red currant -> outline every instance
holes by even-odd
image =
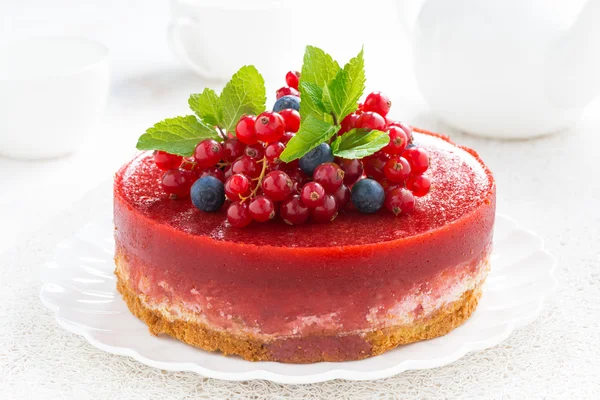
[[[225,193],[227,198],[233,201],[239,200],[241,195],[242,196],[249,194],[250,188],[250,181],[245,175],[241,174],[234,174],[226,180],[224,188],[225,188]]]
[[[265,151],[264,147],[261,143],[257,143],[252,145],[248,145],[244,150],[244,154],[254,159],[258,160],[263,158]]]
[[[265,156],[268,162],[273,165],[282,163],[279,157],[285,149],[285,145],[280,142],[273,142],[268,145],[265,150]]]
[[[293,183],[289,175],[282,171],[275,170],[268,173],[265,177],[262,182],[262,188],[265,195],[269,197],[274,201],[281,201],[288,197],[292,192],[293,187]]]
[[[258,162],[250,157],[245,155],[233,162],[231,170],[233,174],[242,174],[246,175],[251,178],[257,178],[260,174],[262,169]]]
[[[288,170],[288,175],[289,175],[293,182],[293,192],[297,193],[301,193],[300,192],[305,183],[308,182],[308,178],[301,169],[297,168],[293,168],[293,169]]]
[[[280,214],[284,222],[290,225],[298,225],[304,223],[309,217],[310,213],[308,208],[303,204],[299,195],[295,195],[290,197],[281,203],[280,210]]]
[[[355,127],[367,130],[385,130],[386,124],[385,120],[382,116],[377,113],[371,111],[367,111],[360,115],[356,122]]]
[[[226,140],[223,144],[223,158],[228,162],[232,162],[244,154],[245,144],[236,138],[231,138]]]
[[[403,157],[407,160],[411,167],[412,172],[415,174],[421,174],[425,172],[429,167],[429,155],[427,151],[422,148],[418,147],[412,147],[405,150]]]
[[[369,111],[377,113],[382,116],[385,117],[388,113],[391,107],[391,102],[388,96],[381,92],[371,92],[366,98],[364,104],[364,111]]]
[[[383,179],[384,175],[383,169],[389,158],[387,154],[380,151],[372,155],[365,157],[363,160],[365,174],[369,177],[379,181],[379,180]]]
[[[352,184],[362,177],[364,169],[363,164],[360,160],[356,159],[345,159],[337,158],[336,163],[341,167],[344,172],[344,182],[347,186]]]
[[[402,213],[410,213],[414,209],[415,203],[415,199],[412,193],[408,189],[400,187],[398,187],[387,192],[384,203],[385,207],[397,216]]]
[[[259,115],[256,120],[255,125],[256,136],[261,142],[269,143],[277,141],[281,138],[285,131],[285,123],[283,117],[279,113],[266,111]]]
[[[298,89],[300,74],[300,72],[296,71],[288,71],[286,75],[285,79],[288,86],[295,89]]]
[[[322,185],[316,182],[309,182],[304,185],[301,191],[301,199],[304,204],[309,208],[314,208],[318,206],[323,204],[325,197],[326,192]]]
[[[341,127],[339,131],[338,130],[338,135],[343,135],[343,134],[348,132],[354,128],[359,117],[359,115],[355,113],[353,113],[348,115],[341,121],[340,125]]]
[[[278,113],[283,117],[285,124],[285,131],[286,131],[295,133],[299,131],[301,118],[299,112],[294,109],[284,109]]]
[[[431,185],[430,179],[428,177],[421,175],[416,175],[418,176],[413,176],[408,179],[406,185],[408,189],[412,191],[415,196],[420,197],[424,196],[429,193]]]
[[[206,176],[212,176],[218,179],[222,182],[226,181],[225,180],[225,176],[224,173],[220,168],[216,167],[211,167],[204,170],[200,173],[199,178],[202,178]]]
[[[314,171],[313,176],[314,181],[320,184],[324,188],[326,192],[331,193],[335,192],[344,182],[344,171],[337,164],[333,163],[324,163],[317,166]]]
[[[295,133],[293,132],[285,132],[281,139],[280,138],[281,143],[286,144],[295,136]]]
[[[333,194],[336,200],[338,207],[339,211],[345,208],[349,203],[351,199],[351,192],[349,188],[345,185],[341,185]]]
[[[194,158],[197,164],[198,168],[202,169],[214,166],[222,159],[223,155],[223,151],[222,147],[220,143],[212,139],[205,139],[196,146],[194,154]]]
[[[286,86],[283,87],[277,90],[276,95],[276,99],[278,99],[284,96],[290,95],[299,97],[301,95],[300,94],[297,89],[292,87]]]
[[[403,129],[406,134],[408,138],[408,143],[412,143],[413,141],[413,128],[408,125],[402,122],[398,122],[398,126]]]
[[[411,172],[411,168],[407,160],[402,157],[394,157],[386,162],[384,169],[384,173],[386,178],[392,182],[397,183],[404,183],[409,177]]]
[[[400,185],[387,179],[383,179],[379,181],[379,182],[383,188],[386,194],[390,191],[398,187],[400,187]]]
[[[364,108],[364,104],[360,102],[358,103],[357,104],[357,110],[354,112],[359,115],[363,113],[365,111]]]
[[[183,157],[176,155],[170,154],[166,152],[162,151],[156,151],[154,154],[154,159],[155,163],[159,169],[164,170],[169,170],[178,168],[182,164]]]
[[[249,212],[253,219],[259,222],[265,222],[274,218],[275,216],[275,205],[271,199],[263,195],[259,195],[254,198],[250,202],[248,206]]]
[[[224,176],[225,180],[229,178],[229,177],[233,175],[232,166],[230,165],[226,167],[225,166],[224,172]]]
[[[193,172],[180,169],[171,169],[173,170],[166,171],[163,176],[161,181],[161,185],[164,191],[172,197],[179,198],[184,198],[189,196],[191,187],[195,180]]]
[[[401,154],[405,150],[408,143],[408,138],[404,130],[396,126],[392,126],[388,128],[390,140],[389,144],[382,149],[382,151],[388,154],[393,155],[397,155]]]
[[[231,226],[238,228],[244,227],[248,225],[252,222],[252,217],[248,209],[247,204],[236,201],[230,205],[227,211],[227,219]]]
[[[238,140],[247,145],[251,145],[258,142],[258,138],[256,134],[255,126],[256,118],[255,116],[243,116],[239,121],[236,126],[236,136]]]
[[[331,194],[325,194],[323,204],[319,205],[311,210],[311,216],[312,220],[318,223],[332,222],[337,217],[338,213],[338,206],[335,197]]]

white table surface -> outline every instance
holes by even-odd
[[[431,116],[415,88],[407,46],[388,1],[372,2],[390,29],[385,41],[365,40],[369,88],[387,91],[394,101],[393,115],[416,125],[450,134],[455,141],[476,149],[494,172],[498,183],[498,209],[544,237],[548,249],[558,257],[560,288],[538,321],[512,335],[506,342],[496,348],[472,354],[449,366],[426,371],[412,371],[393,378],[371,383],[337,381],[314,385],[279,385],[266,382],[234,383],[206,379],[190,373],[173,373],[151,369],[127,358],[109,355],[93,348],[81,338],[62,331],[38,301],[40,263],[49,257],[54,245],[93,215],[93,200],[79,201],[87,192],[109,178],[134,151],[136,139],[148,126],[165,117],[186,113],[187,95],[217,83],[204,82],[186,71],[170,54],[164,37],[169,14],[167,1],[28,1],[6,0],[0,3],[0,41],[36,34],[82,34],[102,41],[113,50],[113,73],[111,95],[105,118],[92,141],[77,154],[63,159],[29,162],[0,158],[0,251],[9,250],[0,257],[0,398],[217,398],[254,396],[258,398],[302,397],[371,398],[599,398],[600,332],[600,169],[600,100],[589,106],[580,124],[565,132],[535,140],[502,142],[468,136],[443,126]],[[268,82],[271,93],[282,83]]]

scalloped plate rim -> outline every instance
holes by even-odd
[[[99,341],[91,335],[88,328],[71,323],[58,315],[60,306],[46,296],[50,282],[44,282],[39,294],[41,301],[45,307],[52,311],[58,324],[65,330],[84,337],[92,346],[112,354],[131,357],[142,363],[155,368],[172,371],[188,371],[197,373],[205,377],[233,381],[238,381],[262,379],[284,384],[306,384],[322,382],[337,379],[342,379],[354,381],[363,381],[388,378],[408,370],[415,370],[436,368],[455,362],[470,352],[483,350],[497,345],[504,341],[516,330],[534,321],[540,314],[544,306],[544,301],[558,286],[558,282],[555,276],[555,271],[557,267],[557,259],[551,253],[546,250],[543,238],[531,231],[520,227],[517,221],[498,212],[497,217],[512,223],[513,230],[519,230],[538,239],[540,244],[533,251],[542,251],[552,262],[550,268],[546,271],[554,286],[548,287],[536,300],[536,307],[532,311],[513,319],[503,321],[505,327],[498,333],[486,338],[464,342],[442,356],[423,360],[408,359],[400,362],[396,365],[382,369],[370,371],[359,371],[342,368],[334,368],[323,372],[294,375],[273,372],[258,367],[248,371],[228,372],[211,369],[194,362],[183,362],[163,361],[149,358],[139,353],[136,349],[129,347],[112,345]],[[302,367],[310,368],[310,364],[303,364]],[[362,360],[348,362],[359,364]],[[240,362],[252,363],[241,359]],[[334,365],[337,363],[324,363]],[[49,261],[45,266],[53,262]]]

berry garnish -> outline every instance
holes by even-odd
[[[299,112],[293,109],[284,109],[278,113],[283,117],[285,124],[285,131],[294,133],[298,132],[300,126],[301,118]]]
[[[211,176],[216,178],[223,182],[225,181],[225,177],[224,173],[220,168],[216,167],[211,167],[206,169],[201,172],[199,178],[202,178],[207,176]]]
[[[293,192],[300,193],[301,190],[305,183],[308,182],[309,178],[304,173],[301,169],[297,168],[290,170],[288,170],[288,174],[292,180],[293,182]]]
[[[338,206],[338,210],[341,210],[345,208],[349,203],[351,199],[351,192],[349,188],[345,185],[341,185],[333,194],[336,200]]]
[[[252,222],[252,217],[248,209],[248,204],[237,201],[229,206],[227,210],[227,220],[233,227],[240,228],[244,227],[248,225]]]
[[[408,143],[408,137],[405,131],[401,128],[397,126],[389,126],[388,129],[388,133],[390,137],[390,141],[388,145],[381,150],[387,154],[394,155],[400,155],[405,150]]]
[[[355,113],[353,113],[348,115],[341,121],[340,125],[341,127],[339,131],[338,130],[338,135],[342,135],[347,132],[348,132],[354,128],[359,117],[359,115]]]
[[[190,196],[190,189],[194,181],[194,176],[193,172],[181,169],[175,169],[164,172],[161,182],[161,186],[166,193],[175,198],[184,198]]]
[[[285,79],[288,86],[295,89],[298,89],[300,74],[300,72],[296,71],[288,71],[286,75]]]
[[[280,138],[280,142],[284,144],[284,145],[288,143],[295,135],[295,133],[293,132],[285,132],[281,139]]]
[[[396,216],[402,213],[406,214],[411,212],[414,208],[415,203],[415,199],[412,193],[408,189],[400,187],[398,187],[388,191],[385,198],[385,204],[386,208],[392,212]]]
[[[305,206],[301,200],[299,195],[295,195],[290,197],[281,203],[280,210],[280,214],[284,222],[290,225],[297,225],[302,224],[308,220],[310,214],[309,209]]]
[[[253,219],[259,222],[265,222],[274,218],[275,216],[275,205],[271,199],[263,195],[259,195],[252,199],[248,205],[248,209]]]
[[[262,187],[264,194],[270,198],[274,201],[281,201],[288,197],[292,193],[293,187],[293,183],[288,174],[282,171],[276,170],[268,173],[264,178],[262,182]]]
[[[323,204],[325,197],[326,192],[322,185],[316,182],[309,182],[303,186],[300,194],[302,202],[309,208],[314,208],[318,206]]]
[[[412,172],[415,174],[422,174],[428,169],[429,165],[429,155],[427,151],[417,146],[413,147],[407,148],[403,154],[403,157],[407,160],[411,167]]]
[[[243,174],[251,178],[256,178],[260,175],[261,167],[257,161],[250,157],[245,155],[233,162],[231,168],[232,174]]]
[[[389,159],[389,155],[385,153],[380,151],[370,156],[363,158],[364,171],[368,178],[369,177],[378,180],[384,179],[384,174],[383,170],[386,164]]]
[[[236,126],[236,138],[243,143],[247,145],[251,145],[257,143],[259,139],[256,134],[255,126],[256,118],[255,116],[243,116],[239,121]]]
[[[183,157],[176,155],[170,154],[166,152],[162,151],[156,151],[154,154],[154,161],[158,168],[162,170],[169,170],[178,168],[182,164]]]
[[[337,202],[333,194],[326,194],[322,204],[310,210],[312,220],[319,223],[324,223],[333,221],[337,217],[338,213],[338,207]]]
[[[373,213],[378,211],[383,205],[385,194],[383,187],[376,180],[365,178],[367,179],[362,179],[355,183],[351,192],[351,199],[354,206],[362,213]]]
[[[244,154],[245,144],[236,138],[229,138],[222,144],[223,150],[223,158],[228,162],[232,162]]]
[[[205,139],[198,144],[195,149],[194,156],[195,161],[198,167],[202,169],[214,166],[223,158],[223,151],[222,147],[220,143],[212,139]]]
[[[257,159],[262,159],[265,153],[265,149],[263,145],[261,143],[257,143],[252,145],[248,145],[244,150],[244,154],[254,159],[259,160]]]
[[[411,168],[407,160],[402,157],[394,157],[386,162],[384,169],[384,173],[386,178],[392,182],[397,183],[404,183],[409,177],[411,172]]]
[[[275,112],[279,112],[285,109],[294,109],[298,111],[300,110],[300,98],[297,96],[288,95],[290,96],[284,96],[277,99],[274,105],[273,110]]]
[[[234,174],[226,180],[224,187],[225,193],[228,199],[235,201],[241,199],[239,198],[248,194],[250,190],[250,181],[246,175],[240,174]]]
[[[224,186],[222,182],[213,176],[206,176],[197,180],[191,187],[190,193],[192,204],[198,209],[205,212],[215,212],[219,210],[224,203],[225,199]]]
[[[299,159],[299,165],[303,172],[308,176],[312,176],[314,171],[317,166],[323,163],[328,162],[334,162],[334,157],[332,151],[330,147],[327,143],[322,143]]]
[[[331,193],[335,192],[344,182],[344,171],[337,164],[330,162],[321,164],[315,169],[313,173],[313,177],[314,181],[322,185],[326,192]]]
[[[367,130],[385,130],[386,122],[384,118],[380,114],[370,111],[368,111],[361,114],[356,121],[355,127]]]
[[[416,175],[418,176],[413,176],[407,180],[406,185],[409,190],[414,194],[414,196],[420,197],[424,196],[429,193],[431,185],[430,179],[426,176],[422,175]]]
[[[364,111],[370,112],[368,111],[374,112],[384,117],[387,115],[391,107],[391,102],[388,96],[381,92],[371,92],[366,98],[363,107]]]
[[[268,145],[265,149],[264,155],[269,163],[273,165],[276,164],[281,164],[281,160],[278,158],[285,149],[285,145],[280,142],[273,142]]]
[[[278,99],[284,96],[289,96],[287,95],[296,96],[300,97],[300,94],[297,89],[292,87],[286,86],[284,86],[277,90],[276,94],[276,98]]]
[[[351,185],[355,182],[362,177],[364,169],[362,161],[355,159],[336,159],[336,161],[340,166],[344,172],[344,183],[347,185]]]
[[[269,111],[261,113],[256,119],[255,126],[256,137],[262,142],[269,143],[280,140],[285,131],[285,123],[283,118],[278,112],[267,112]]]

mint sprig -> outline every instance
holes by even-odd
[[[191,155],[199,142],[209,138],[221,141],[226,138],[226,133],[234,131],[237,123],[242,115],[247,114],[257,115],[265,110],[266,96],[264,80],[254,66],[245,66],[238,70],[224,88],[220,96],[214,90],[206,88],[202,93],[190,95],[188,103],[195,115],[165,119],[147,130],[138,140],[137,149],[142,150],[159,150],[178,155],[187,156]]]
[[[302,119],[300,130],[292,140],[288,143],[287,148],[281,155],[281,159],[286,162],[299,158],[320,144],[329,141],[334,134],[339,130],[339,123],[349,114],[356,110],[358,101],[364,92],[366,80],[364,66],[363,49],[342,68],[333,58],[322,50],[313,46],[306,46],[299,86],[302,100],[300,111]],[[336,139],[332,144],[335,155],[345,158],[361,158],[374,153],[386,145],[389,141],[389,137],[386,132],[376,131],[367,133],[363,131],[352,131]]]
[[[301,124],[300,129],[297,133],[288,143],[285,150],[281,153],[280,158],[283,162],[289,162],[303,156],[311,150],[317,147],[318,145],[327,141],[338,131],[340,127],[321,120],[310,114]]]
[[[215,127],[208,125],[192,115],[192,116],[169,118],[157,123],[138,139],[137,149],[142,150],[161,150],[172,154],[184,156],[190,156],[199,142],[205,139],[211,139],[220,140],[220,136]]]
[[[347,159],[359,159],[371,155],[385,147],[389,142],[389,137],[388,133],[378,130],[374,130],[367,132],[361,129],[353,129],[341,136],[338,136],[331,144],[332,151],[334,156]]]

